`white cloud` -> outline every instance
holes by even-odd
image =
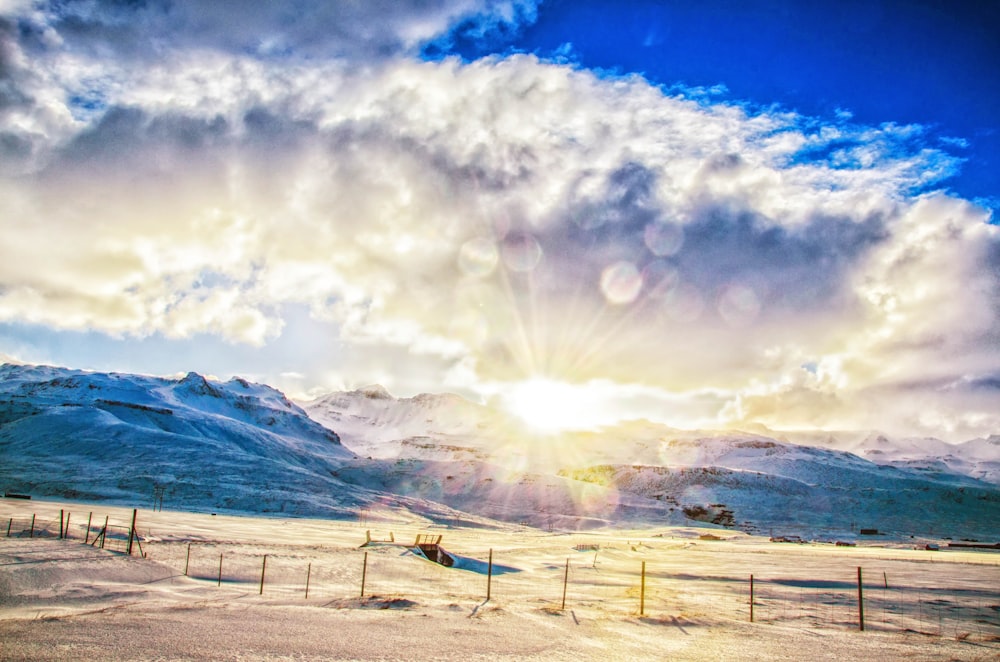
[[[925,189],[957,166],[952,158],[924,146],[921,126],[855,126],[844,113],[834,125],[788,113],[667,94],[638,77],[611,79],[526,56],[426,63],[400,55],[479,9],[458,1],[403,9],[388,20],[388,35],[343,33],[369,16],[361,6],[294,18],[281,33],[261,36],[274,17],[242,17],[227,36],[220,33],[226,8],[182,5],[184,30],[172,28],[137,59],[103,57],[99,44],[123,53],[160,24],[150,14],[133,26],[100,2],[88,6],[86,20],[112,33],[103,42],[51,13],[34,16],[42,36],[29,41],[4,32],[13,88],[32,100],[3,114],[0,132],[27,140],[27,154],[0,178],[0,217],[11,219],[0,236],[0,320],[121,335],[187,338],[206,333],[264,348],[283,332],[282,306],[300,303],[358,350],[350,370],[376,376],[389,355],[399,382],[416,383],[421,370],[467,389],[546,374],[568,382],[645,385],[660,393],[699,394],[697,419],[875,426],[885,410],[911,425],[970,430],[986,419],[958,393],[938,400],[920,419],[874,402],[896,402],[922,375],[941,379],[1000,370],[996,338],[998,240],[980,208]],[[329,43],[314,37],[329,22],[343,21]],[[275,56],[292,43],[307,57]],[[499,20],[525,20],[514,10]]]

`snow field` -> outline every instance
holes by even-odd
[[[961,660],[1000,655],[1000,555],[990,552],[913,550],[912,546],[836,548],[831,545],[774,544],[758,537],[734,535],[728,540],[700,540],[703,530],[688,528],[560,534],[513,526],[501,530],[436,527],[369,517],[363,527],[356,522],[215,516],[203,514],[140,511],[137,526],[148,558],[129,558],[84,544],[74,530],[69,540],[57,540],[60,507],[85,523],[91,507],[97,522],[128,523],[131,509],[51,502],[0,500],[0,518],[28,523],[34,510],[41,534],[26,539],[12,526],[12,538],[0,537],[0,628],[19,642],[32,631],[26,619],[111,618],[103,614],[182,613],[228,624],[232,609],[248,610],[247,618],[283,621],[287,610],[307,610],[306,618],[327,619],[331,609],[355,626],[422,630],[404,617],[422,616],[429,631],[444,627],[454,642],[464,641],[472,624],[517,633],[529,649],[488,637],[490,655],[515,654],[554,660],[571,651],[615,657],[615,640],[637,656],[677,644],[678,659],[696,659],[711,647],[737,645],[733,637],[751,637],[767,650],[781,640],[826,636],[855,649],[852,657],[860,660],[889,642],[928,660],[938,648]],[[442,546],[457,558],[456,568],[446,568],[414,555],[402,545],[376,544],[361,548],[367,529],[376,541],[393,535],[397,543],[411,544],[418,533],[442,534]],[[864,572],[866,633],[858,633],[857,566]],[[749,624],[749,575],[755,575],[754,624]],[[488,602],[486,563],[492,548],[494,568]],[[373,651],[352,648],[353,657],[379,659]],[[405,646],[388,656],[411,660]],[[566,609],[561,609],[567,558]],[[697,647],[680,646],[688,638],[700,639]],[[366,597],[359,595],[364,568]]]

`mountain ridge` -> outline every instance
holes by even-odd
[[[387,517],[403,516],[430,522],[519,522],[539,527],[640,526],[697,522],[754,532],[774,527],[843,536],[867,523],[896,534],[942,531],[974,537],[1000,529],[1000,487],[955,469],[987,466],[1000,447],[992,437],[950,447],[943,458],[919,457],[913,452],[936,445],[918,440],[898,444],[884,435],[856,434],[832,448],[803,445],[762,432],[687,431],[646,422],[560,435],[534,435],[508,415],[450,394],[396,398],[377,385],[331,394],[299,406],[276,389],[237,377],[221,383],[191,372],[178,379],[6,364],[0,370],[0,488],[66,498],[126,502],[149,498],[155,486],[166,487],[169,501],[180,508],[350,518],[375,509]],[[848,450],[848,446],[879,450],[891,460],[880,465]],[[974,464],[967,450],[982,452]]]

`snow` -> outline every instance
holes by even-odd
[[[449,551],[467,559],[472,569],[443,568],[392,544],[361,548],[369,523],[307,519],[260,518],[139,510],[137,526],[147,558],[130,557],[82,544],[79,525],[93,509],[96,521],[129,522],[130,509],[73,503],[0,499],[0,521],[31,516],[57,530],[60,509],[72,513],[71,539],[0,537],[0,658],[8,660],[143,659],[526,659],[545,660],[614,659],[919,659],[923,660],[994,659],[1000,655],[1000,593],[996,586],[1000,553],[946,550],[931,553],[898,544],[881,546],[779,545],[757,536],[723,532],[724,540],[700,540],[707,530],[691,527],[552,533],[512,525],[499,529],[436,527]],[[428,526],[416,520],[381,525],[373,538],[393,531],[397,541],[411,541]],[[856,567],[865,572],[866,632],[857,631]],[[488,602],[482,565],[492,549],[495,565],[518,570],[494,574]],[[755,623],[749,623],[749,574],[755,575]],[[642,563],[647,571],[642,615],[639,611]],[[570,566],[565,610],[561,603],[567,559]],[[366,592],[360,597],[361,572],[367,551]],[[307,570],[311,573],[309,598],[304,595]],[[224,561],[222,581],[218,581],[219,554]]]
[[[236,378],[221,383],[190,372],[180,380],[39,366],[2,365],[0,376],[0,489],[42,496],[149,505],[160,487],[167,506],[195,511],[352,519],[363,510],[387,519],[502,529],[511,522],[562,530],[713,523],[721,529],[828,539],[854,539],[859,528],[877,528],[900,540],[912,535],[987,538],[1000,529],[1000,486],[969,474],[988,476],[1000,448],[996,437],[955,445],[927,439],[892,439],[880,434],[787,433],[780,439],[761,427],[752,432],[680,430],[638,421],[614,428],[560,435],[536,435],[501,413],[448,394],[396,399],[379,385],[327,396],[300,408],[275,389]]]

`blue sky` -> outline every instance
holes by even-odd
[[[621,75],[637,73],[660,85],[717,88],[719,97],[761,106],[780,105],[807,115],[830,119],[845,111],[859,124],[917,124],[927,127],[926,143],[946,148],[965,162],[955,176],[944,183],[964,198],[979,198],[997,210],[1000,187],[1000,76],[996,62],[1000,62],[1000,4],[985,2],[867,1],[815,2],[707,0],[703,2],[647,1],[620,3],[554,0],[540,6],[536,20],[519,30],[495,33],[485,38],[460,26],[425,49],[428,58],[456,54],[468,59],[514,51],[567,59],[584,67]]]
[[[777,2],[628,3],[447,0],[382,3],[267,2],[248,12],[243,2],[59,2],[3,0],[0,7],[0,352],[7,360],[164,375],[193,371],[270,383],[299,398],[380,382],[397,395],[449,391],[516,410],[564,412],[546,426],[591,426],[639,416],[679,426],[870,429],[959,440],[1000,432],[1000,238],[997,231],[998,10],[973,3]]]

